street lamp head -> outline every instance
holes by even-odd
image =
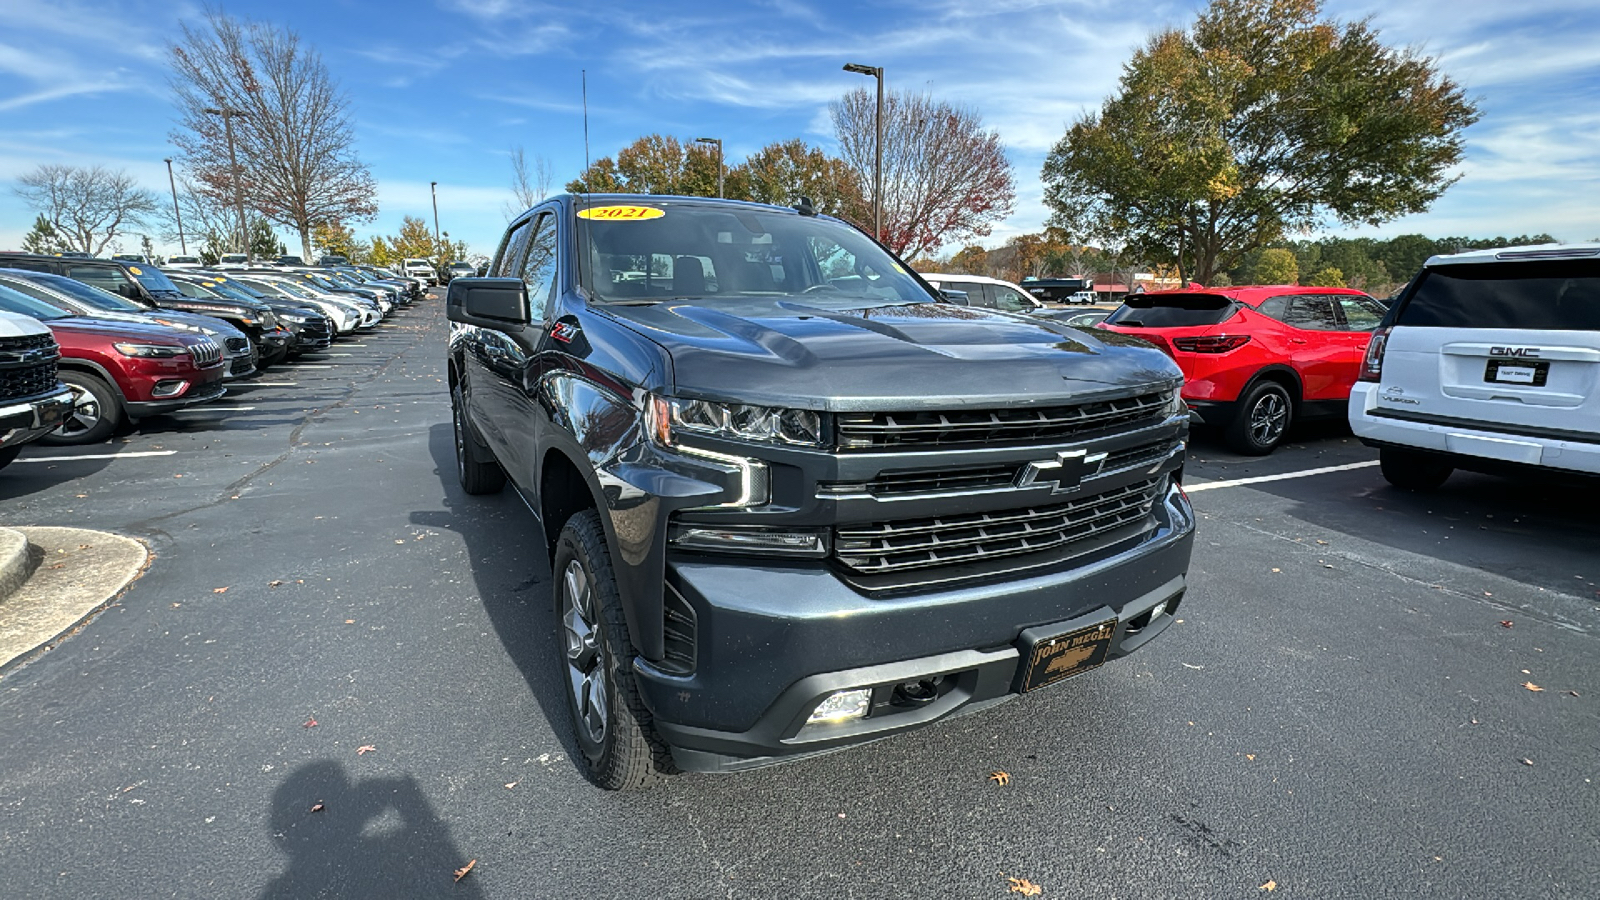
[[[881,68],[853,63],[842,66],[844,71],[871,76],[879,76],[881,73]]]
[[[164,158],[164,162],[169,165],[173,162],[172,158],[168,157],[169,158]]]
[[[723,142],[718,138],[702,137],[695,139],[695,142],[700,143],[712,143],[720,145]]]
[[[434,181],[430,182],[430,187],[436,187],[438,182],[437,181]]]

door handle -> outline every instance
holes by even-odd
[[[1291,338],[1289,342],[1292,344],[1303,345],[1308,343],[1308,341],[1304,339],[1295,338]]]

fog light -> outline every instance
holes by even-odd
[[[834,692],[819,703],[808,719],[806,724],[829,723],[837,723],[864,717],[867,713],[871,697],[871,689],[851,689]]]
[[[159,397],[165,397],[174,396],[180,393],[186,388],[187,384],[186,380],[176,379],[161,380],[152,388],[152,395]]]
[[[1149,613],[1149,620],[1152,622],[1166,611],[1167,601],[1162,601],[1152,607]]]
[[[827,556],[827,545],[821,531],[773,531],[734,527],[699,526],[681,525],[673,528],[670,540],[675,547],[691,549],[727,552],[750,552],[812,557]]]

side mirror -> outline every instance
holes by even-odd
[[[449,283],[446,297],[447,317],[451,321],[502,330],[515,330],[530,323],[530,310],[526,286],[520,278],[455,278]]]
[[[970,305],[968,292],[950,289],[941,289],[939,294],[947,301],[957,305],[966,306]]]

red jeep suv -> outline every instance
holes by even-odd
[[[1291,422],[1299,417],[1342,416],[1372,333],[1387,311],[1381,303],[1360,291],[1341,288],[1286,286],[1249,286],[1155,292],[1132,295],[1098,327],[1145,338],[1172,355],[1187,378],[1181,395],[1203,422],[1220,429],[1231,447],[1247,455],[1267,455],[1282,441]]]
[[[59,427],[41,439],[46,442],[68,444],[94,443],[107,439],[124,420],[168,412],[223,395],[224,368],[221,348],[208,337],[157,324],[147,325],[70,315],[59,309],[12,290],[0,286],[0,309],[29,316],[48,326],[60,348],[58,378],[72,390],[74,407]]]

